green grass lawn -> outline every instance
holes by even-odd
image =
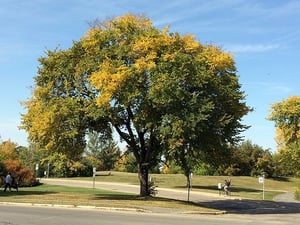
[[[58,205],[81,206],[109,207],[130,209],[131,208],[145,210],[153,209],[154,207],[183,210],[188,211],[217,211],[213,209],[208,209],[196,204],[163,198],[152,197],[144,198],[132,194],[110,191],[88,188],[69,187],[54,185],[43,184],[35,187],[21,188],[19,192],[12,190],[12,192],[0,192],[0,202],[19,203],[44,204]]]
[[[259,183],[258,178],[254,177],[242,176],[234,176],[230,177],[226,176],[200,176],[194,175],[192,178],[192,190],[213,193],[218,193],[218,183],[224,184],[224,179],[231,179],[231,186],[232,196],[244,198],[249,198],[258,200],[262,199],[262,184]],[[289,190],[294,190],[298,187],[300,187],[300,178],[283,178],[273,179],[265,178],[265,200],[271,200],[277,195]],[[151,178],[155,181],[155,183],[158,187],[165,188],[171,188],[186,189],[186,177],[181,174],[150,174]],[[137,174],[133,173],[129,173],[115,172],[114,171],[109,174],[108,172],[97,172],[96,181],[109,182],[122,182],[139,185],[139,183]],[[71,178],[74,179],[84,179],[89,180],[92,178]]]

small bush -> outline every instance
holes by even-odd
[[[10,172],[13,177],[15,178],[18,183],[18,184],[20,187],[29,186],[34,186],[38,184],[38,180],[35,177],[32,171],[25,167],[17,160],[5,160],[3,163],[3,173],[1,177],[1,184],[5,183],[4,182],[5,177],[8,172]]]

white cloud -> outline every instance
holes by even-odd
[[[249,16],[259,18],[257,17],[262,17],[266,19],[275,19],[287,17],[291,17],[293,15],[299,15],[300,3],[299,1],[261,1],[257,0],[252,1],[246,0],[242,0],[237,2],[240,3],[235,5],[237,6],[233,9],[241,15],[245,16]]]
[[[250,82],[246,84],[248,85],[246,86],[260,90],[264,90],[262,91],[266,92],[268,91],[272,93],[278,92],[288,94],[292,92],[293,90],[290,86],[278,83],[279,82]],[[272,78],[270,75],[270,79]]]
[[[280,47],[278,44],[227,44],[229,45],[225,45],[225,50],[235,53],[258,53],[270,51],[277,49],[281,48]]]
[[[285,93],[288,94],[292,92],[292,89],[289,87],[281,85],[273,85],[275,86],[271,86],[270,89],[275,92]]]

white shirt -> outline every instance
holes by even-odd
[[[7,183],[11,183],[12,179],[10,175],[8,174],[5,179],[6,184]]]

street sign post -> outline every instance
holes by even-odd
[[[189,175],[188,182],[187,187],[188,185],[188,198],[187,200],[189,203],[190,199],[190,192],[192,185],[192,179],[193,173],[190,173]]]
[[[263,173],[262,175],[258,177],[259,181],[259,182],[262,186],[262,191],[263,197],[262,197],[264,201],[265,197],[265,174]]]
[[[38,176],[39,164],[36,164],[35,168],[36,172],[36,179]]]
[[[95,189],[95,179],[96,171],[96,167],[93,167],[93,189]]]

